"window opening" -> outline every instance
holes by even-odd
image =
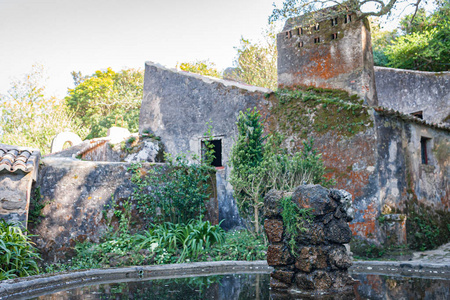
[[[332,19],[331,20],[331,26],[336,26],[338,23],[338,18],[337,17]]]
[[[298,35],[303,35],[303,28],[299,27],[301,28],[298,28]]]
[[[213,157],[214,155],[213,161],[212,159],[211,165],[215,167],[221,167],[222,165],[222,140],[218,139],[219,140],[210,140],[209,142],[212,146],[211,150],[214,150]],[[207,141],[202,141],[201,143],[202,155],[202,159],[205,159],[207,148],[205,142]]]
[[[316,37],[315,39],[314,37],[314,42],[315,44],[320,43],[320,37]]]
[[[416,112],[410,113],[410,115],[411,115],[418,118],[423,119],[423,111],[418,111]]]
[[[286,38],[291,38],[292,34],[291,31],[287,31],[286,34]]]
[[[351,21],[351,15],[345,15],[344,23],[350,23]]]
[[[304,43],[303,45],[303,41],[302,41],[298,43],[298,47],[300,48],[303,47]]]
[[[333,33],[331,36],[331,40],[333,40],[337,39],[337,33]]]
[[[428,152],[430,144],[431,139],[426,137],[421,137],[420,143],[421,145],[421,154],[422,164],[429,164],[429,155],[428,157],[429,152]]]
[[[320,28],[320,24],[318,22],[317,25],[316,23],[314,27],[317,32]]]

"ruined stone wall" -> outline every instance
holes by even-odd
[[[376,115],[376,121],[378,140],[378,163],[380,186],[380,204],[384,211],[399,212],[404,212],[412,196],[425,205],[442,210],[450,210],[450,130],[443,128],[435,128],[422,124],[404,120],[380,110]],[[426,149],[427,161],[423,160],[423,145]]]
[[[371,110],[355,104],[355,109],[342,107],[340,103],[327,103],[326,93],[318,91],[317,95],[323,99],[305,101],[311,94],[306,93],[301,97],[292,97],[286,92],[286,97],[279,95],[272,95],[268,99],[271,104],[267,124],[270,132],[279,132],[286,135],[285,146],[293,152],[303,149],[303,141],[314,139],[314,147],[321,155],[327,171],[326,176],[335,180],[337,188],[346,190],[353,195],[353,205],[356,212],[355,219],[350,225],[354,234],[376,241],[381,239],[376,221],[379,211],[379,184],[377,168],[377,135]]]
[[[49,158],[43,158],[39,173],[39,177],[35,185],[37,198],[33,202],[32,210],[40,209],[35,214],[41,213],[42,217],[35,218],[30,225],[30,233],[37,235],[34,239],[38,248],[47,262],[69,259],[74,253],[74,247],[77,242],[82,242],[86,240],[97,242],[111,226],[117,228],[118,220],[114,215],[114,209],[123,209],[124,202],[129,200],[135,188],[131,181],[132,172],[127,170],[131,165],[130,163],[110,162],[92,162],[61,158]],[[212,199],[207,207],[208,211],[207,218],[213,223],[218,224],[218,213],[216,200]],[[134,231],[145,226],[131,199],[132,209],[131,214]],[[154,164],[144,163],[140,173],[144,174],[154,167],[162,164]]]
[[[338,11],[337,7],[333,7],[316,12],[312,15],[306,15],[294,18],[288,19],[282,32],[277,35],[278,59],[278,87],[310,86],[344,90],[352,94],[358,94],[368,105],[377,105],[377,100],[375,88],[375,80],[373,70],[373,58],[369,25],[367,20],[359,19],[356,14],[344,14]]]
[[[271,90],[241,84],[234,82],[168,69],[147,61],[145,70],[144,95],[141,107],[139,132],[142,134],[148,131],[160,137],[166,151],[174,155],[186,152],[191,160],[193,153],[201,157],[201,144],[208,129],[207,122],[211,121],[213,138],[221,141],[222,149],[222,167],[218,167],[216,172],[219,207],[219,214],[223,228],[231,228],[241,224],[236,204],[232,196],[232,188],[228,181],[230,170],[228,164],[229,156],[236,134],[236,122],[239,111],[255,107],[259,108],[266,103],[265,96]]]
[[[375,76],[378,98],[378,105],[393,109],[407,114],[416,112],[423,111],[423,119],[435,123],[444,122],[450,123],[450,72],[437,72],[439,73],[397,69],[380,67],[375,67]]]

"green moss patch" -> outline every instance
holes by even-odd
[[[368,112],[368,108],[362,105],[363,101],[355,95],[349,95],[346,91],[312,88],[297,87],[296,89],[281,89],[274,93],[273,104],[271,111],[273,118],[277,123],[278,129],[288,134],[294,134],[302,138],[306,138],[308,134],[312,130],[320,134],[324,134],[330,131],[335,131],[344,136],[350,137],[372,125],[372,121]]]

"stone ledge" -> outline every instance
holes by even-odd
[[[446,264],[426,263],[414,261],[354,261],[352,267],[348,270],[352,273],[361,273],[380,274],[387,275],[406,276],[413,277],[442,278],[446,279],[450,278],[450,264]]]
[[[155,279],[164,279],[190,277],[201,275],[221,275],[237,273],[268,273],[273,269],[268,266],[266,261],[220,261],[216,262],[204,262],[149,266],[139,266],[119,268],[100,269],[96,269],[63,273],[55,275],[47,274],[15,279],[7,280],[0,283],[0,299],[4,299],[22,297],[34,297],[68,289],[77,286],[84,286],[96,284]]]
[[[268,266],[266,260],[258,261],[228,261],[206,262],[163,265],[126,267],[122,268],[98,269],[61,273],[56,275],[48,274],[1,281],[0,286],[0,299],[6,299],[12,297],[37,296],[64,290],[78,286],[85,286],[96,284],[155,279],[164,279],[190,277],[200,275],[222,275],[236,273],[269,273],[274,269]],[[365,273],[415,277],[450,278],[450,264],[438,264],[409,261],[394,262],[388,261],[354,261],[353,266],[348,269],[352,273]]]

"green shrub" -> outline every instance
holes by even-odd
[[[21,229],[14,224],[9,223],[3,220],[0,220],[0,280],[34,275],[39,273],[39,269],[36,261],[41,258],[34,247],[33,247],[29,237],[24,234]]]
[[[133,193],[133,199],[136,203],[137,208],[144,218],[153,223],[158,223],[166,221],[174,223],[186,223],[193,219],[206,213],[206,203],[210,197],[211,174],[214,170],[214,168],[200,161],[199,157],[194,157],[195,163],[190,164],[185,154],[181,154],[173,158],[169,155],[166,156],[167,166],[158,166],[148,172],[145,176],[141,177],[139,170],[141,166],[140,164],[134,164],[131,168],[134,174],[131,180],[137,186]]]

